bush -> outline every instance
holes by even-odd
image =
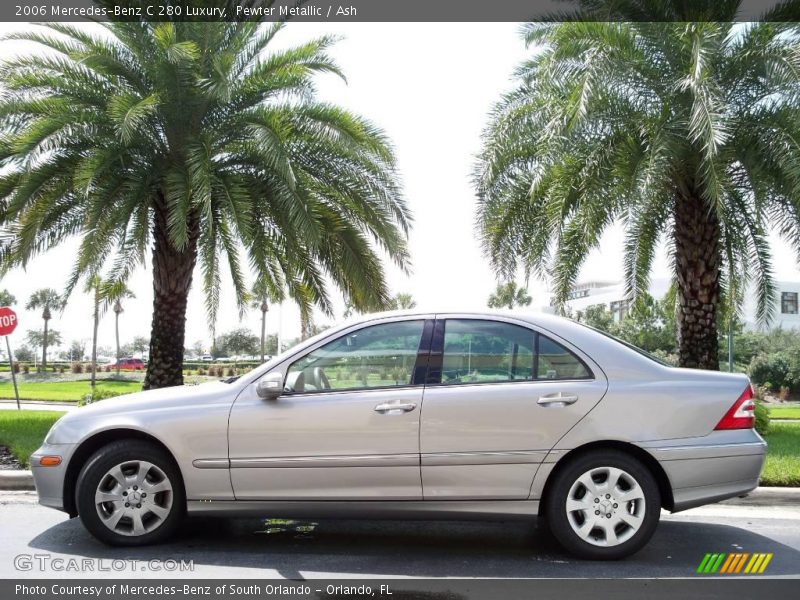
[[[755,404],[755,429],[762,436],[768,434],[770,423],[770,418],[769,411],[762,399],[756,397]]]
[[[29,364],[28,366],[27,364],[22,367],[23,374],[29,374],[30,370]]]
[[[197,373],[197,375],[202,376],[204,376],[206,373],[205,369],[201,368],[198,368]]]
[[[20,369],[21,370],[19,362],[15,361],[13,363],[13,369],[14,373],[20,373]]]
[[[78,401],[78,406],[81,406],[121,395],[120,393],[111,390],[95,388],[90,394],[86,394],[82,399]]]
[[[75,362],[71,364],[71,372],[74,374],[82,374],[84,370],[83,365],[83,364],[79,362]]]
[[[227,376],[235,376],[236,374],[235,370],[233,367],[229,367],[227,371]]]
[[[752,359],[749,370],[752,381],[758,384],[765,385],[769,382],[769,390],[774,391],[784,386],[792,388],[794,383],[791,373],[791,363],[789,357],[782,352],[778,352],[770,355],[760,354]]]

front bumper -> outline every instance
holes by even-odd
[[[753,429],[744,430],[716,431],[706,437],[687,440],[675,440],[644,446],[659,461],[671,484],[673,496],[672,511],[676,512],[746,494],[758,486],[766,455],[767,444]]]
[[[31,469],[38,498],[40,504],[60,510],[65,511],[64,500],[64,492],[68,465],[77,444],[44,444],[34,452],[30,459]],[[39,459],[43,456],[52,456],[50,455],[60,456],[62,460],[58,466],[39,466]]]

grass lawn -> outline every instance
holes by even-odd
[[[778,406],[769,408],[770,418],[775,420],[786,419],[800,419],[800,406]]]
[[[19,392],[21,400],[77,401],[91,392],[90,381],[41,382],[19,382]],[[102,390],[107,390],[122,394],[141,391],[142,387],[141,381],[116,381],[102,380],[97,382],[97,389]],[[14,390],[11,382],[2,382],[0,386],[0,398],[7,398],[14,399]]]
[[[769,432],[765,437],[769,445],[765,468],[762,475],[761,484],[767,486],[789,486],[796,487],[800,486],[800,423],[782,423],[775,421],[770,424]]]
[[[61,412],[51,411],[31,411],[1,410],[0,415],[0,445],[7,446],[15,456],[25,467],[29,467],[28,461],[30,456],[42,443],[48,431],[54,422],[65,413]]]

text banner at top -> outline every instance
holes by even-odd
[[[220,21],[379,22],[513,22],[553,20],[615,21],[747,21],[764,20],[780,22],[800,21],[800,0],[742,0],[737,6],[717,0],[645,0],[620,3],[607,0],[352,0],[345,2],[326,0],[24,0],[3,0],[0,4],[0,21],[17,22],[138,20],[153,21]]]

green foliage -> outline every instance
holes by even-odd
[[[256,335],[246,328],[239,328],[217,337],[215,346],[216,354],[215,358],[238,355],[257,355],[260,351],[260,338]]]
[[[35,347],[41,347],[44,342],[44,330],[26,330],[26,343]],[[62,342],[62,338],[60,332],[50,328],[47,333],[47,342],[48,346],[59,346]]]
[[[800,486],[800,424],[794,423],[783,423],[775,422],[770,425],[770,430],[766,437],[768,444],[768,453],[760,484],[766,486]]]
[[[0,306],[11,306],[15,305],[17,301],[15,296],[6,289],[2,289],[0,292]]]
[[[153,243],[197,253],[210,323],[215,323],[223,272],[229,272],[240,310],[244,311],[249,296],[244,269],[251,267],[257,280],[273,290],[287,289],[308,311],[314,304],[330,314],[329,284],[337,286],[358,308],[383,307],[389,299],[380,253],[385,252],[402,270],[408,267],[407,235],[411,217],[401,193],[394,153],[384,133],[366,119],[318,99],[314,81],[319,74],[342,75],[329,52],[336,39],[327,36],[287,49],[272,44],[284,24],[172,22],[108,22],[101,36],[67,23],[42,24],[6,37],[37,43],[49,50],[8,57],[0,67],[3,89],[0,112],[0,225],[18,233],[2,243],[2,267],[21,265],[76,234],[82,238],[67,288],[68,293],[85,274],[109,267],[107,283],[122,282],[145,260]],[[166,240],[152,235],[157,214],[166,219]]]
[[[669,364],[677,364],[677,352],[676,329],[673,306],[670,295],[661,300],[656,300],[648,294],[644,294],[625,314],[619,322],[615,321],[614,316],[604,304],[590,306],[575,314],[575,320],[610,334],[653,354],[661,360]]]
[[[755,428],[758,433],[763,436],[769,432],[770,424],[770,411],[761,399],[757,399],[755,402]]]
[[[16,459],[26,468],[30,467],[29,460],[31,455],[42,443],[47,433],[57,419],[65,413],[50,411],[30,411],[2,410],[0,414],[0,445],[8,446]]]
[[[21,345],[13,349],[14,356],[17,361],[24,362],[34,362],[34,351],[27,345]]]
[[[115,391],[115,390],[102,387],[95,387],[91,392],[83,396],[78,402],[78,406],[82,406],[122,395],[124,392]]]
[[[602,234],[615,221],[625,225],[624,276],[628,298],[639,299],[648,289],[650,273],[659,243],[675,240],[675,203],[688,195],[702,202],[718,223],[723,290],[727,298],[720,308],[740,306],[746,284],[753,284],[759,319],[766,322],[771,315],[774,286],[768,226],[777,226],[800,255],[800,145],[800,54],[797,23],[733,23],[731,17],[740,7],[741,1],[698,0],[681,4],[679,20],[670,12],[675,3],[638,3],[586,0],[581,7],[613,12],[620,18],[526,24],[524,40],[537,51],[517,69],[518,86],[494,106],[473,177],[480,202],[477,221],[485,253],[501,276],[512,278],[521,269],[526,275],[549,276],[557,303],[565,303],[588,254],[598,247]],[[678,278],[687,281],[698,275],[684,272]]]
[[[412,295],[408,293],[398,293],[390,300],[388,307],[389,310],[409,310],[415,308],[417,304]]]
[[[489,297],[487,301],[487,306],[491,308],[506,308],[510,310],[518,306],[529,306],[533,300],[528,293],[527,289],[520,287],[512,280],[504,284],[497,284],[495,291]]]

